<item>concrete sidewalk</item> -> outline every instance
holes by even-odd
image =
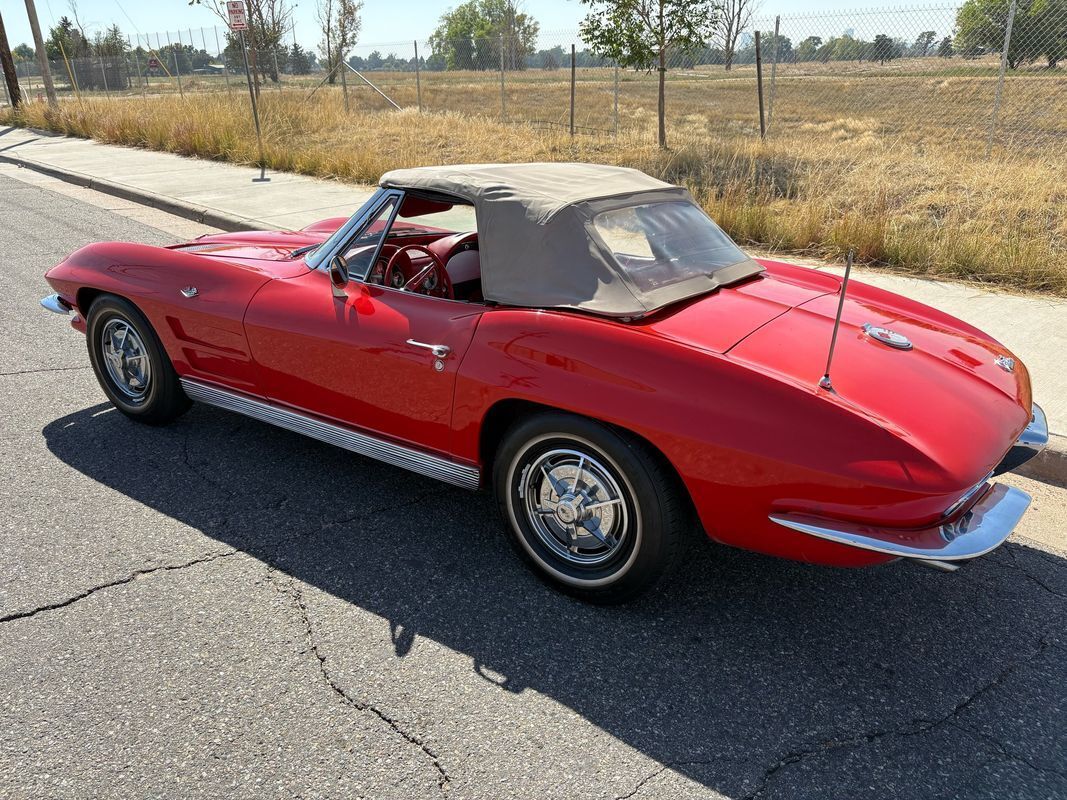
[[[0,128],[0,159],[229,230],[298,228],[327,217],[348,216],[373,192],[374,187],[268,171],[269,182],[257,182],[258,169],[106,144],[16,128]],[[995,336],[1025,362],[1033,378],[1034,398],[1045,410],[1064,464],[1060,469],[1061,480],[1067,475],[1067,299],[986,290],[973,285],[894,275],[872,270],[856,270],[856,278],[934,306],[969,322]],[[811,263],[821,269],[840,270]]]
[[[298,229],[326,217],[349,216],[376,188],[284,173],[268,172],[269,182],[258,182],[259,169],[153,151],[111,145],[33,130],[0,127],[0,160],[27,166],[128,199],[139,199],[147,204],[229,230],[254,228],[269,229]]]

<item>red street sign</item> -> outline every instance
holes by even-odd
[[[160,68],[160,61],[156,58],[150,58],[148,61],[148,67],[151,69],[156,69]]]
[[[226,5],[229,28],[234,31],[243,30],[247,30],[248,28],[245,5],[244,0],[227,0]]]

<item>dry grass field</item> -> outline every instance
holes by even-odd
[[[1030,72],[1007,80],[1001,115],[1004,123],[991,159],[983,157],[996,72],[980,62],[949,73],[917,61],[909,68],[869,65],[862,74],[782,67],[778,79],[771,135],[759,141],[753,68],[739,67],[728,74],[707,67],[671,73],[668,89],[668,152],[654,146],[655,89],[648,77],[623,73],[620,85],[619,135],[613,136],[614,76],[612,70],[579,70],[576,94],[578,136],[568,135],[569,91],[565,71],[509,73],[506,84],[506,123],[502,121],[498,73],[422,73],[423,114],[417,114],[414,76],[410,73],[369,75],[406,111],[397,112],[369,88],[350,87],[350,112],[345,112],[339,87],[325,87],[308,100],[310,85],[263,89],[261,106],[268,167],[349,181],[372,182],[386,169],[417,164],[533,160],[584,160],[627,165],[688,186],[710,212],[739,242],[775,251],[838,258],[851,246],[862,261],[887,268],[1067,295],[1067,83],[1062,70]],[[186,84],[186,98],[170,95],[67,99],[55,114],[39,103],[27,106],[19,118],[4,110],[2,120],[105,141],[250,164],[258,158],[247,98],[235,80],[231,95],[216,77]]]

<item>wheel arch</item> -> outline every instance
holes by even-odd
[[[136,302],[130,298],[113,291],[87,286],[83,286],[78,289],[75,294],[75,301],[77,306],[83,317],[87,316],[90,307],[97,298],[103,295],[112,295],[127,301],[137,307]]]
[[[684,501],[693,523],[700,525],[693,499],[685,482],[675,466],[659,447],[645,437],[626,427],[588,414],[580,413],[559,407],[519,398],[504,398],[497,401],[485,411],[479,431],[479,456],[483,475],[492,476],[496,455],[503,438],[511,427],[521,420],[537,414],[558,413],[593,421],[638,444],[660,463]]]

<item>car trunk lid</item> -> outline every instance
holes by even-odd
[[[841,323],[830,372],[834,399],[856,407],[885,428],[911,440],[925,452],[936,455],[943,465],[963,469],[976,462],[991,470],[1029,420],[1031,404],[1029,380],[1025,370],[1004,347],[991,338],[936,311],[908,301],[898,302],[853,282],[842,308]],[[816,297],[787,311],[739,342],[727,355],[732,359],[770,372],[815,391],[825,368],[839,299],[837,294]],[[865,325],[888,329],[911,344],[909,349],[898,349],[878,340]]]

